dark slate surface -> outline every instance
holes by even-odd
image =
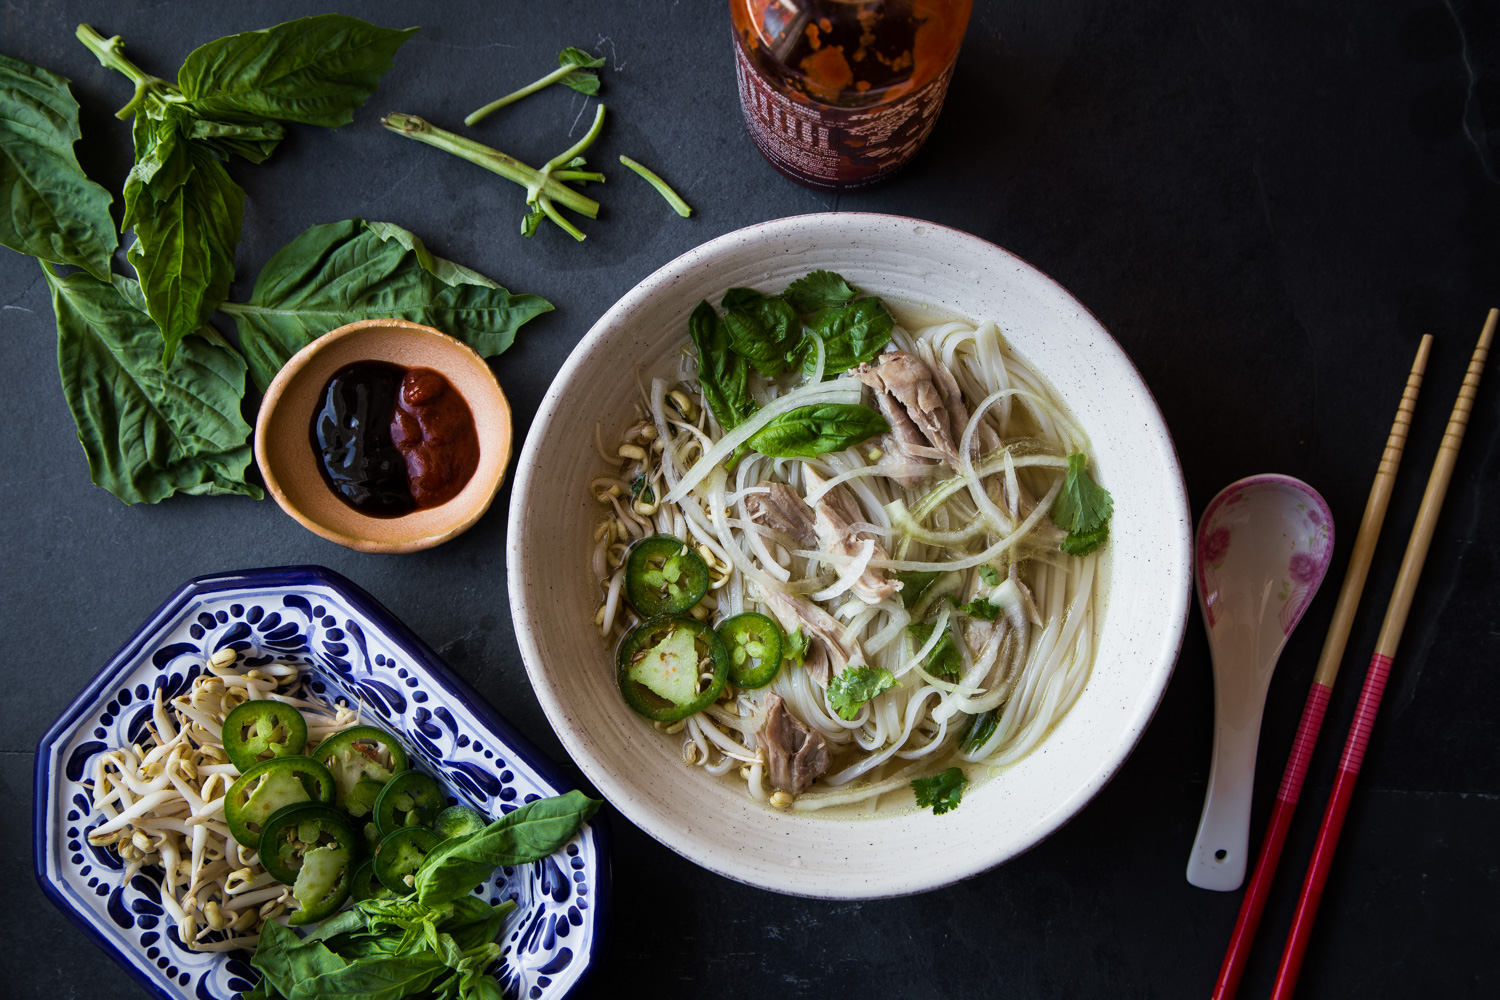
[[[1183,459],[1195,513],[1232,478],[1271,470],[1306,478],[1328,498],[1340,530],[1336,562],[1272,683],[1253,822],[1263,827],[1396,399],[1419,335],[1438,337],[1388,526],[1246,983],[1246,996],[1267,992],[1361,677],[1445,419],[1486,309],[1500,301],[1500,6],[1475,0],[1248,4],[1042,0],[978,3],[946,110],[929,145],[905,174],[870,193],[835,198],[793,186],[763,165],[739,121],[725,5],[717,0],[360,4],[346,8],[385,25],[424,25],[356,122],[336,132],[299,127],[268,164],[230,168],[249,194],[235,299],[269,255],[308,225],[359,215],[406,225],[441,254],[557,304],[496,366],[524,434],[546,385],[585,330],[617,297],[661,264],[704,240],[765,219],[826,210],[888,211],[964,228],[1020,253],[1069,287],[1124,344],[1160,401]],[[703,872],[615,817],[617,902],[612,949],[588,997],[641,987],[656,996],[1179,997],[1209,992],[1240,898],[1188,887],[1182,874],[1205,788],[1211,740],[1211,674],[1196,611],[1175,676],[1152,726],[1119,776],[1068,827],[1027,855],[964,884],[913,898],[847,905],[778,897]],[[0,636],[0,854],[10,921],[0,941],[1,994],[18,998],[140,998],[142,991],[44,901],[29,875],[32,749],[40,732],[137,624],[188,576],[249,566],[322,562],[374,592],[553,758],[564,757],[530,690],[514,643],[503,578],[505,493],[475,530],[437,551],[397,558],[353,554],[306,533],[269,501],[191,497],[130,509],[91,485],[57,382],[49,304],[33,262],[0,250],[0,466]],[[1490,365],[1391,681],[1303,974],[1302,996],[1494,996],[1500,976],[1495,830],[1500,829],[1500,581],[1500,377]],[[519,189],[377,127],[379,114],[400,109],[447,123],[546,67],[565,44],[606,53],[609,123],[596,163],[625,152],[660,168],[698,211],[684,223],[623,169],[610,168],[605,212],[581,247],[552,230],[521,240]],[[83,163],[115,191],[129,166],[129,130],[110,116],[129,93],[72,39],[78,21],[124,36],[135,61],[166,77],[198,43],[322,9],[295,3],[67,2],[9,4],[0,27],[0,50],[67,74],[84,106]],[[480,137],[534,163],[562,149],[587,123],[583,98],[559,90],[528,100],[478,129]]]

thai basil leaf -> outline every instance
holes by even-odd
[[[270,259],[257,278],[249,303],[226,303],[221,309],[234,317],[254,381],[263,392],[282,365],[301,348],[328,331],[359,319],[395,317],[431,325],[460,339],[487,358],[505,351],[513,342],[519,326],[552,308],[551,304],[535,295],[514,295],[478,273],[430,254],[416,235],[393,225],[352,220],[309,228]]]
[[[126,224],[134,229],[136,239],[126,256],[136,270],[149,314],[161,331],[164,342],[162,365],[169,365],[182,338],[202,326],[227,295],[234,271],[234,255],[241,228],[244,194],[209,148],[184,137],[182,116],[171,115],[149,127],[150,143],[126,181]]]
[[[728,328],[708,302],[702,301],[689,318],[689,334],[697,350],[699,362],[699,379],[704,396],[716,418],[727,433],[753,413],[756,407],[749,394],[748,383],[749,366],[744,358],[732,350]]]
[[[972,716],[960,739],[960,747],[964,753],[973,754],[987,742],[996,730],[999,720],[999,711],[992,709],[978,715]]]
[[[809,327],[823,339],[825,346],[825,376],[837,374],[874,359],[889,342],[894,323],[894,319],[878,298],[868,297],[856,300],[846,305],[826,308],[814,314],[808,321]]]
[[[335,996],[342,1000],[397,1000],[425,989],[447,968],[439,954],[425,950],[394,954],[379,954],[348,961],[317,941],[304,941],[293,931],[269,920],[262,928],[260,944],[250,962],[286,1000],[320,1000]]]
[[[798,313],[810,313],[827,308],[841,306],[852,300],[859,293],[838,274],[824,270],[812,272],[792,282],[782,293]]]
[[[59,279],[44,265],[57,321],[59,366],[64,392],[88,460],[92,480],[128,504],[157,502],[178,491],[195,495],[235,493],[261,498],[262,491],[244,480],[253,456],[248,441],[251,429],[240,413],[247,365],[237,352],[209,327],[183,341],[174,366],[164,372],[160,363],[160,338],[135,281],[116,275],[106,284],[80,272]]]
[[[583,68],[566,75],[559,80],[562,84],[578,92],[588,95],[597,94],[600,88],[600,82],[597,75],[586,70],[604,67],[606,60],[602,57],[594,57],[576,47],[567,47],[559,53],[559,64],[565,66],[577,66]]]
[[[725,294],[721,304],[725,312],[724,320],[733,350],[750,361],[756,370],[766,377],[776,377],[800,363],[805,343],[800,321],[795,311],[785,299],[779,296],[766,296],[749,288],[731,288]]]
[[[396,50],[419,29],[389,30],[343,14],[325,14],[297,19],[263,30],[240,33],[209,42],[190,53],[179,70],[178,85],[191,110],[201,117],[215,119],[266,118],[332,127],[347,124],[392,65]]]
[[[827,701],[844,720],[854,720],[863,704],[896,686],[895,676],[888,669],[864,665],[849,667],[829,681],[827,688]]]
[[[921,665],[922,669],[933,676],[943,678],[957,678],[962,670],[962,658],[955,644],[951,625],[931,651]],[[920,647],[926,643],[932,634],[936,623],[914,623],[906,626]]]
[[[105,189],[87,178],[74,155],[73,145],[80,136],[77,105],[63,76],[0,54],[0,201],[7,209],[0,212],[0,244],[50,262],[81,267],[100,280],[107,281],[117,238],[110,212],[111,196]]]
[[[823,403],[796,408],[771,420],[748,440],[749,447],[769,457],[814,457],[846,449],[877,434],[889,432],[890,426],[884,417],[873,409],[857,404]]]
[[[933,815],[941,815],[957,807],[960,803],[964,789],[968,785],[968,780],[961,769],[955,766],[928,778],[915,779],[911,782],[918,807],[931,807]]]
[[[415,877],[416,898],[425,904],[438,904],[465,896],[498,867],[524,864],[546,857],[571,840],[581,824],[594,815],[602,803],[575,790],[562,795],[534,801],[502,817],[480,831],[445,841],[428,854]]]

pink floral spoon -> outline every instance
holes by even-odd
[[[1310,486],[1292,477],[1267,473],[1242,479],[1225,488],[1211,502],[1198,524],[1195,563],[1197,592],[1208,634],[1215,680],[1215,731],[1212,766],[1201,820],[1185,873],[1191,885],[1228,892],[1242,884],[1249,854],[1249,821],[1256,752],[1268,685],[1283,647],[1325,576],[1333,552],[1333,525],[1327,504]]]

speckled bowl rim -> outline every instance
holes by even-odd
[[[742,228],[701,244],[662,266],[630,290],[598,320],[570,354],[542,400],[521,451],[514,480],[507,536],[508,584],[515,633],[534,692],[565,749],[587,777],[625,817],[666,846],[704,868],[745,884],[789,895],[842,900],[885,898],[920,893],[972,878],[1031,849],[1067,823],[1114,777],[1141,739],[1164,696],[1184,640],[1192,596],[1193,525],[1181,463],[1160,408],[1134,363],[1097,318],[1057,281],[1017,255],[975,235],[925,220],[886,214],[834,212],[787,217]],[[1161,618],[1150,669],[1141,688],[1146,694],[1127,723],[1128,734],[1103,755],[1091,777],[1055,806],[1025,839],[994,849],[980,844],[940,878],[916,880],[898,871],[833,886],[817,882],[807,868],[787,866],[771,878],[742,861],[735,851],[716,847],[702,850],[684,845],[672,824],[636,802],[628,782],[618,780],[599,759],[549,678],[527,603],[527,574],[518,547],[534,480],[546,473],[539,465],[550,424],[570,395],[572,381],[587,367],[596,348],[626,327],[631,314],[693,272],[711,268],[719,258],[749,241],[764,245],[768,258],[812,227],[860,232],[882,226],[916,226],[941,231],[973,253],[1026,271],[1039,288],[1072,305],[1096,327],[1098,353],[1090,359],[1132,385],[1144,400],[1146,446],[1158,448],[1171,467],[1161,486],[1163,503],[1173,511],[1176,529],[1161,549],[1176,556],[1164,576],[1172,586],[1160,593]]]
[[[462,341],[432,327],[396,318],[377,318],[358,321],[339,327],[313,340],[284,364],[268,386],[256,419],[254,434],[254,456],[268,490],[282,510],[313,533],[338,544],[361,552],[399,554],[424,550],[446,542],[468,530],[488,511],[504,482],[514,448],[514,426],[508,398],[483,357]],[[472,356],[480,367],[488,371],[496,393],[495,404],[506,432],[493,481],[486,485],[484,496],[463,515],[438,532],[393,542],[380,541],[338,531],[310,517],[292,502],[281,485],[266,452],[266,430],[288,385],[312,359],[330,345],[373,329],[393,328],[438,338]]]

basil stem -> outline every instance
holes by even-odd
[[[88,24],[80,24],[75,32],[77,39],[94,54],[105,68],[115,70],[128,78],[134,84],[134,93],[130,102],[116,113],[117,118],[125,120],[135,113],[148,96],[156,98],[164,102],[180,102],[185,100],[172,84],[165,80],[146,73],[123,56],[124,40],[118,35],[106,39]]]

